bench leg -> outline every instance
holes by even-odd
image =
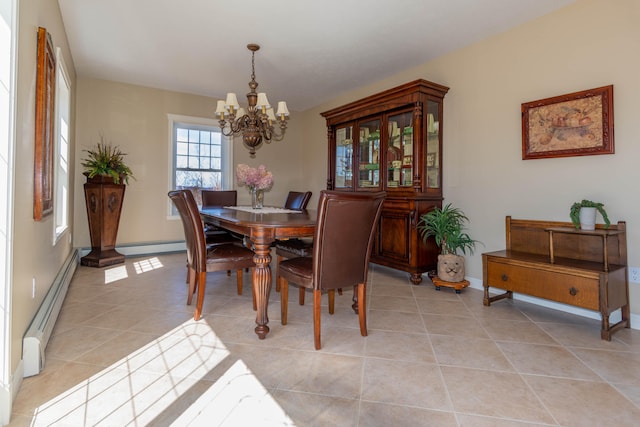
[[[489,295],[489,286],[484,286],[484,294],[483,305],[488,306],[490,306],[490,303],[506,298],[511,299],[513,298],[513,292],[511,291],[506,291],[505,293],[501,294],[491,297]]]

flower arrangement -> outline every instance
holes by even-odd
[[[273,177],[272,173],[268,171],[264,165],[261,165],[257,168],[253,168],[245,164],[238,164],[236,171],[236,176],[239,186],[246,186],[251,192],[255,189],[262,190],[269,190],[273,184]]]

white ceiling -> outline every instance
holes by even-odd
[[[77,75],[221,98],[228,92],[236,92],[241,103],[246,100],[251,71],[251,56],[245,45],[252,42],[262,45],[255,58],[256,77],[260,91],[266,91],[272,104],[285,99],[291,109],[301,111],[322,103],[347,90],[374,82],[568,5],[575,0],[233,0],[58,0],[67,34]]]

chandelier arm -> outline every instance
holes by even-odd
[[[282,124],[281,123],[279,128],[272,127],[272,130],[273,140],[277,141],[281,141],[284,137],[286,128],[282,128]]]

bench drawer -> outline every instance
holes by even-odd
[[[489,258],[487,262],[487,284],[493,287],[555,301],[593,310],[600,310],[599,303],[599,279],[596,275],[592,278],[578,277],[574,275],[518,265],[516,266],[494,261]]]

